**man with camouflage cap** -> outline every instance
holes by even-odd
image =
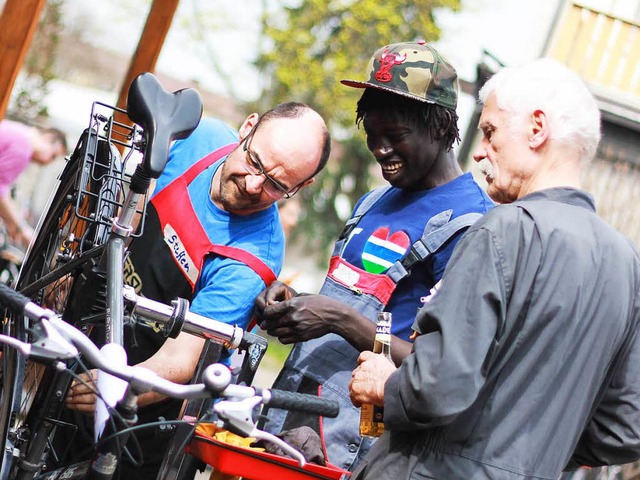
[[[359,436],[359,410],[349,402],[348,384],[360,350],[372,350],[377,312],[387,311],[393,314],[391,352],[398,365],[411,351],[411,326],[423,298],[441,277],[454,247],[468,226],[494,205],[469,174],[463,174],[450,148],[459,138],[455,108],[457,103],[457,79],[455,70],[436,50],[423,42],[388,44],[374,53],[364,81],[342,80],[343,85],[365,89],[357,105],[356,123],[364,127],[368,147],[381,168],[382,175],[389,184],[369,192],[359,202],[335,246],[325,281],[319,295],[302,295],[281,283],[273,284],[256,299],[256,308],[262,327],[285,343],[296,343],[274,386],[278,388],[317,394],[338,400],[342,406],[337,419],[319,419],[279,410],[269,410],[266,428],[274,433],[307,424],[323,435],[329,463],[351,470],[370,448],[373,440]]]
[[[576,73],[552,59],[540,59],[522,66],[503,68],[486,82],[478,94],[484,106],[478,124],[482,134],[473,156],[486,177],[488,196],[501,203],[468,229],[454,251],[440,285],[416,317],[413,351],[398,368],[381,356],[362,351],[350,384],[352,402],[384,406],[384,432],[354,473],[350,480],[551,480],[580,465],[593,466],[627,463],[640,459],[640,254],[634,244],[598,217],[594,198],[581,187],[584,169],[595,156],[601,136],[600,114],[596,99]]]
[[[423,42],[415,43],[402,43],[386,46],[379,49],[370,60],[367,69],[367,81],[341,80],[342,84],[357,88],[375,88],[431,104],[435,104],[455,111],[457,104],[457,75],[455,70],[451,65],[437,50]]]

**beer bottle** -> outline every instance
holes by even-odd
[[[360,436],[378,437],[384,432],[383,413],[383,407],[367,404],[361,405],[360,430]],[[382,354],[391,361],[391,326],[392,316],[390,312],[379,312],[376,327],[376,332],[373,350],[374,353]]]

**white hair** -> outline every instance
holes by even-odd
[[[593,96],[579,76],[560,63],[550,59],[540,59],[519,67],[508,67],[502,69],[489,79],[479,92],[480,101],[484,104],[490,94],[494,92],[497,105],[500,109],[514,114],[513,124],[523,120],[536,110],[542,110],[550,123],[550,138],[568,145],[572,145],[581,151],[582,160],[590,160],[594,157],[601,137],[600,124],[600,112]]]

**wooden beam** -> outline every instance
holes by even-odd
[[[39,17],[46,0],[7,0],[0,18],[0,119],[5,116],[6,111],[14,84],[30,46],[37,26]]]
[[[126,108],[126,100],[129,87],[134,78],[141,73],[146,72],[153,72],[158,58],[179,2],[179,0],[154,0],[152,5],[141,37],[122,84],[118,101],[117,106],[121,108]]]

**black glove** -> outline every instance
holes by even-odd
[[[280,432],[276,436],[300,452],[304,457],[307,462],[325,466],[326,464],[325,458],[320,437],[311,427],[306,426],[303,426]],[[281,447],[271,442],[263,440],[259,440],[251,444],[252,447],[262,447],[269,453],[281,456],[291,457]]]

